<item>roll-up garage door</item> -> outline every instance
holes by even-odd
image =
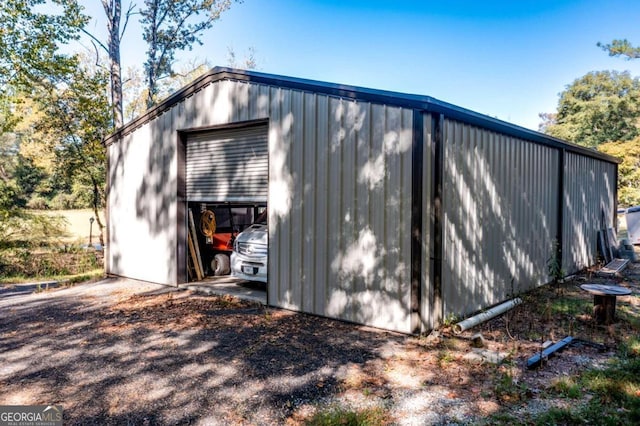
[[[268,176],[268,125],[260,125],[242,128],[220,129],[199,133],[187,136],[186,175],[187,199],[194,201],[208,201],[215,202],[236,201],[267,202]]]

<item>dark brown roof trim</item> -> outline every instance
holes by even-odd
[[[143,114],[105,138],[104,142],[107,146],[118,141],[128,134],[162,114],[174,106],[212,83],[223,80],[243,81],[323,94],[339,97],[426,111],[427,113],[443,114],[446,118],[456,120],[490,130],[533,142],[617,164],[622,161],[618,158],[528,129],[426,96],[372,89],[276,75],[222,67],[215,67]]]

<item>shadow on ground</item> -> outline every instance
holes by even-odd
[[[299,406],[331,395],[339,390],[338,380],[349,365],[363,363],[378,356],[380,349],[391,342],[402,342],[406,336],[376,331],[365,332],[351,325],[329,320],[277,310],[266,310],[262,307],[228,298],[201,296],[184,291],[154,290],[135,295],[126,289],[110,290],[109,297],[98,291],[81,293],[68,289],[3,300],[2,311],[7,312],[0,320],[0,404],[60,404],[64,406],[65,424],[182,424],[186,423],[227,424],[280,424]]]

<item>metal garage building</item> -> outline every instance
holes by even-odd
[[[225,68],[216,68],[110,136],[106,141],[109,163],[107,273],[174,286],[187,280],[187,203],[191,201],[263,201],[269,206],[268,304],[274,306],[410,333],[430,330],[450,315],[463,316],[495,304],[521,292],[549,282],[548,260],[561,257],[563,269],[569,274],[595,262],[597,229],[614,226],[616,207],[617,159],[427,97],[361,88]]]

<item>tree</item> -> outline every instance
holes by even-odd
[[[227,62],[229,67],[234,68],[241,68],[249,70],[257,69],[257,61],[255,57],[255,47],[249,47],[247,54],[241,62],[238,62],[237,57],[235,51],[232,47],[228,46],[227,49]]]
[[[621,206],[633,206],[640,205],[640,136],[630,141],[624,142],[610,142],[602,144],[598,147],[600,151],[619,158],[623,160],[618,169],[618,201]]]
[[[188,49],[190,50],[195,43],[202,44],[200,37],[205,30],[209,29],[222,13],[230,8],[232,0],[144,0],[145,7],[141,10],[143,30],[143,38],[148,45],[147,59],[144,65],[148,92],[147,97],[147,108],[153,106],[157,101],[159,80],[172,75],[176,51]]]
[[[608,52],[609,56],[616,57],[626,57],[628,60],[640,58],[640,47],[636,47],[631,44],[627,39],[614,39],[611,43],[605,44],[598,42],[597,46]]]
[[[596,147],[602,143],[613,141],[628,141],[639,135],[638,122],[640,115],[640,81],[636,78],[632,78],[628,72],[606,71],[600,71],[589,73],[570,84],[560,96],[557,112],[554,116],[550,114],[540,116],[547,121],[542,123],[541,128],[548,134],[588,147]]]
[[[127,120],[131,120],[138,116],[142,115],[147,109],[148,88],[146,87],[142,70],[136,67],[129,67],[126,72],[126,77],[123,84],[124,91],[125,117]],[[201,61],[194,59],[183,65],[169,77],[162,80],[157,84],[157,97],[162,98],[167,96],[188,84],[209,70],[212,66],[206,61]]]
[[[11,87],[26,91],[37,85],[56,84],[76,67],[76,57],[59,53],[59,46],[78,38],[81,30],[88,21],[87,17],[81,13],[81,8],[75,0],[50,0],[50,3],[58,8],[60,14],[47,14],[37,11],[39,6],[45,4],[46,0],[6,0],[0,4],[0,95],[6,95],[6,89]]]
[[[104,206],[105,197],[106,153],[102,141],[111,130],[111,109],[107,98],[108,88],[108,74],[98,69],[91,68],[86,61],[81,63],[67,82],[47,92],[42,92],[38,98],[44,113],[44,119],[36,124],[36,128],[45,134],[50,135],[55,142],[51,148],[56,155],[57,171],[71,182],[71,186],[79,184],[90,191],[92,205],[101,235],[101,243],[104,226],[97,211]]]
[[[96,44],[106,52],[109,60],[109,66],[111,109],[114,128],[120,128],[123,124],[123,114],[124,109],[120,47],[127,25],[135,7],[133,3],[130,3],[128,8],[124,15],[124,23],[121,31],[122,11],[122,4],[121,0],[101,0],[102,5],[105,13],[107,24],[107,39],[105,44],[92,34],[83,29],[83,32],[91,38],[95,45]],[[100,63],[100,56],[96,48],[96,63]]]

